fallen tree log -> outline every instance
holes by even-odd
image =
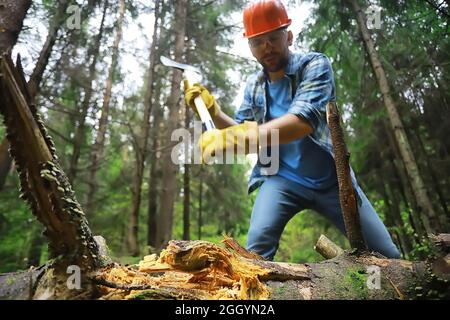
[[[403,260],[387,259],[379,255],[366,254],[357,256],[351,252],[345,252],[335,258],[318,263],[298,264],[274,262],[248,257],[226,244],[226,249],[205,241],[172,241],[157,259],[156,255],[145,257],[137,267],[129,267],[115,266],[104,270],[96,276],[97,283],[104,287],[104,295],[99,299],[155,299],[160,289],[161,297],[167,298],[171,291],[175,293],[170,298],[207,299],[297,299],[301,300],[320,299],[408,299],[425,298],[450,299],[448,279],[442,275],[438,276],[432,272],[433,262],[412,262]]]
[[[124,266],[113,263],[88,274],[84,277],[91,280],[88,291],[85,287],[73,290],[71,294],[59,296],[50,293],[52,289],[46,279],[52,272],[49,267],[38,279],[36,275],[37,269],[19,274],[0,275],[0,298],[21,299],[99,299],[104,300],[117,299],[183,299],[200,300],[221,299],[232,300],[253,299],[290,300],[333,299],[450,299],[450,273],[436,274],[433,270],[435,261],[415,262],[385,258],[376,254],[357,255],[347,251],[332,259],[318,263],[298,264],[266,261],[256,256],[249,256],[242,251],[230,246],[225,242],[225,247],[204,241],[176,241],[172,240],[159,257],[155,255],[147,256],[137,265]],[[4,295],[8,283],[15,283],[14,291],[9,288],[9,297]],[[37,283],[33,283],[33,279],[37,279]],[[23,285],[19,288],[18,283]]]

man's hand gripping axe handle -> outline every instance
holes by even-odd
[[[161,56],[160,59],[163,65],[173,67],[183,71],[185,78],[184,82],[184,86],[185,90],[190,89],[189,73],[195,73],[201,76],[201,73],[199,69],[193,66],[185,64],[179,63],[163,56]],[[194,101],[197,111],[202,122],[203,129],[206,131],[211,130],[216,128],[210,114],[207,109],[204,102],[200,96],[197,96]]]
[[[195,105],[200,118],[202,122],[202,126],[204,131],[207,131],[215,129],[215,125],[207,108],[201,96],[197,96],[194,100]],[[183,82],[185,91],[189,89],[190,88],[190,84],[189,79],[185,78]]]

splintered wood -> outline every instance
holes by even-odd
[[[265,261],[260,257],[243,249],[234,240],[226,237],[224,241],[226,248],[204,241],[171,241],[167,247],[159,256],[155,255],[145,256],[139,264],[133,267],[115,266],[104,269],[96,278],[97,283],[101,285],[101,299],[262,299],[268,299],[271,293],[263,281],[274,279],[308,279],[306,270],[290,270],[281,264]]]

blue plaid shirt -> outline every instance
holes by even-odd
[[[326,106],[329,101],[335,101],[335,89],[334,76],[330,61],[324,54],[313,52],[306,54],[289,52],[288,65],[285,68],[285,73],[291,80],[291,93],[293,97],[288,113],[294,114],[308,121],[313,129],[310,138],[322,148],[333,156],[333,150],[329,128],[326,119]],[[235,122],[240,123],[247,121],[255,121],[259,124],[266,122],[267,104],[267,93],[266,83],[267,75],[262,70],[249,77],[244,94],[244,100],[240,107],[235,114]],[[258,161],[254,168],[249,180],[248,191],[250,193],[259,187],[263,182],[266,177],[263,173],[260,161]],[[351,171],[354,184],[357,184],[353,171]]]

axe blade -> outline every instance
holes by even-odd
[[[164,56],[161,56],[160,59],[161,63],[166,66],[173,67],[179,69],[183,71],[187,71],[195,73],[199,75],[201,74],[201,72],[199,68],[186,64],[180,63],[170,59]]]

